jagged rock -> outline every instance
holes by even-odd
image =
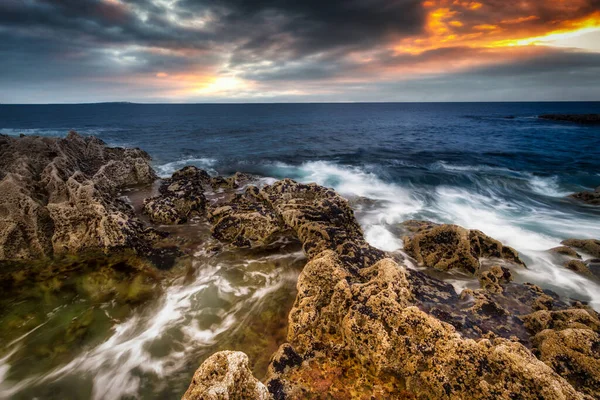
[[[528,330],[534,335],[533,342],[540,359],[549,365],[559,374],[565,378],[580,391],[596,398],[600,397],[600,319],[597,312],[589,308],[574,308],[557,311],[540,311],[524,316],[523,320]]]
[[[413,306],[411,289],[405,276],[405,270],[390,259],[381,260],[372,266],[360,270],[359,276],[347,270],[333,251],[325,251],[306,265],[298,281],[298,296],[291,312],[288,339],[295,352],[305,360],[300,366],[287,368],[281,373],[272,368],[267,385],[290,398],[302,398],[312,391],[310,382],[297,380],[298,375],[312,376],[302,368],[312,368],[307,359],[312,354],[326,354],[325,360],[335,360],[341,357],[355,360],[374,381],[368,383],[374,386],[391,374],[404,380],[405,389],[415,394],[417,398],[508,398],[518,393],[522,398],[575,399],[583,397],[546,365],[537,359],[521,344],[503,339],[476,341],[462,338],[453,328]]]
[[[213,224],[212,231],[214,237],[225,242],[229,242],[238,247],[246,247],[255,248],[267,246],[272,243],[279,237],[289,231],[282,219],[263,198],[258,187],[250,186],[243,194],[238,194],[229,202],[210,209],[208,213],[209,221]]]
[[[600,186],[593,191],[584,191],[575,193],[570,195],[570,197],[588,204],[593,205],[600,205]]]
[[[156,223],[169,224],[180,224],[186,222],[195,215],[203,214],[206,204],[203,186],[211,181],[210,176],[204,171],[192,166],[188,166],[174,173],[171,178],[163,181],[159,190],[160,196],[145,199],[143,211],[149,216],[150,220]]]
[[[439,225],[424,221],[410,221],[406,224],[415,234],[403,237],[404,243],[404,250],[410,255],[415,258],[420,265],[445,271],[453,269],[461,269],[474,275],[480,268],[480,257],[502,259],[522,266],[526,265],[520,259],[517,252],[513,249],[488,236],[477,230],[469,230],[456,225]]]
[[[480,283],[482,288],[493,293],[502,293],[503,291],[502,283],[510,283],[513,279],[512,274],[509,269],[502,267],[498,266],[494,266],[489,270],[483,272],[479,278]]]
[[[145,227],[134,217],[131,207],[117,196],[118,190],[125,186],[151,183],[156,178],[149,164],[150,156],[138,149],[109,148],[98,138],[81,136],[71,131],[66,138],[49,138],[33,136],[11,137],[0,134],[0,260],[50,257],[55,254],[80,252],[89,249],[107,249],[117,247],[138,247],[145,243]]]
[[[590,239],[568,239],[561,242],[563,244],[570,247],[574,248],[579,249],[583,252],[591,255],[596,258],[600,258],[600,240]]]
[[[581,257],[575,250],[570,247],[566,246],[559,246],[549,250],[550,252],[570,257],[581,259]]]
[[[208,358],[198,369],[195,373],[191,384],[181,400],[266,400],[271,398],[265,386],[253,376],[248,365],[248,358],[244,353],[231,351],[221,351]]]
[[[384,257],[385,253],[369,245],[364,238],[362,230],[355,218],[354,213],[347,201],[333,190],[314,184],[300,184],[288,179],[284,179],[262,189],[261,194],[281,217],[286,224],[295,231],[296,236],[303,244],[303,249],[309,258],[313,257],[328,249],[336,251],[340,258],[350,269],[357,266],[370,265]]]
[[[368,245],[348,203],[332,190],[315,185],[305,185],[286,179],[260,189],[251,187],[222,206],[212,219],[214,230],[227,221],[219,230],[228,241],[245,245],[257,236],[265,243],[270,231],[260,232],[255,227],[261,223],[270,229],[289,230],[299,239],[309,260],[298,280],[298,295],[289,316],[288,340],[273,357],[267,377],[267,387],[274,399],[382,397],[387,398],[512,398],[581,399],[585,397],[546,364],[539,360],[520,342],[504,338],[521,329],[519,337],[528,336],[522,321],[516,316],[543,310],[567,308],[555,295],[532,285],[511,283],[508,274],[501,267],[483,274],[502,289],[501,293],[483,290],[465,291],[461,297],[448,285],[419,271],[408,271],[384,253]],[[473,272],[479,269],[479,257],[495,257],[522,264],[515,251],[477,231],[427,224],[425,230],[416,229],[416,235],[441,239],[441,249],[436,250],[432,239],[433,252],[440,250],[440,259],[458,262],[468,255],[473,261]],[[463,323],[460,329],[441,321],[445,318]],[[462,245],[460,253],[453,253],[452,245]],[[246,220],[252,229],[245,231]],[[448,257],[441,250],[452,253]]]
[[[213,189],[237,189],[253,181],[254,177],[248,174],[237,172],[234,175],[226,178],[219,176],[212,178],[210,184]]]
[[[570,122],[582,124],[600,124],[600,114],[544,114],[538,116],[538,118],[548,120],[558,121],[565,122]]]

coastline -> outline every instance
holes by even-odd
[[[212,392],[246,390],[260,398],[269,394],[277,399],[336,391],[341,396],[359,396],[362,390],[380,391],[381,395],[440,397],[460,395],[482,398],[520,393],[530,396],[584,398],[583,393],[598,396],[597,356],[593,351],[600,325],[596,311],[582,303],[563,299],[534,285],[511,282],[511,270],[525,267],[514,251],[482,233],[457,227],[427,223],[407,224],[403,253],[387,253],[368,244],[348,202],[331,189],[284,180],[263,184],[251,175],[238,174],[228,178],[214,177],[198,169],[187,167],[161,183],[156,197],[145,202],[143,209],[150,220],[182,226],[198,224],[210,228],[213,238],[206,247],[210,257],[225,251],[235,253],[236,248],[274,251],[301,243],[308,260],[298,279],[298,294],[289,315],[287,342],[272,356],[264,386],[249,375],[244,356],[233,354],[209,359],[191,385],[186,398],[202,398]],[[150,257],[149,249],[183,247],[183,254],[173,253],[169,258],[185,257],[185,242],[174,243],[157,229],[146,224],[116,200],[115,191],[132,184],[149,184],[155,179],[147,157],[135,158],[129,166],[117,166],[105,159],[94,168],[92,183],[70,176],[65,182],[85,183],[86,189],[78,187],[66,191],[78,195],[65,201],[87,207],[91,201],[117,217],[116,235],[102,223],[92,233],[106,238],[100,246],[82,246],[86,236],[63,240],[64,234],[51,236],[51,245],[43,244],[48,238],[21,243],[23,258],[79,253],[85,247],[111,254],[117,249],[131,246],[141,258]],[[460,268],[480,279],[482,288],[457,293],[454,288],[426,271],[446,270]],[[102,151],[66,152],[86,165]],[[58,167],[57,176],[64,172],[78,176],[68,163]],[[218,379],[209,378],[216,372],[232,384],[224,388]],[[347,382],[342,370],[363,378]],[[66,140],[81,143],[81,138],[72,133]],[[498,266],[480,262],[480,258],[493,259]],[[65,230],[79,236],[81,231],[69,226]],[[465,365],[459,354],[472,355]],[[57,193],[64,193],[58,184],[53,185]],[[572,353],[574,345],[579,346],[579,355]],[[131,164],[138,170],[133,179]],[[54,198],[51,190],[42,197]],[[482,369],[490,379],[481,379]],[[572,262],[578,255],[566,255]],[[105,146],[90,139],[95,146]]]

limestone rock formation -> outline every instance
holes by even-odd
[[[206,199],[204,195],[203,184],[210,184],[211,180],[210,176],[204,171],[192,166],[176,171],[171,178],[163,181],[159,189],[160,195],[145,200],[143,210],[149,217],[152,222],[163,224],[179,224],[187,222],[190,217],[204,213]]]
[[[581,259],[581,257],[575,250],[570,247],[566,246],[559,246],[549,250],[550,252],[561,255],[574,258]]]
[[[222,238],[245,247],[256,238],[267,244],[272,230],[289,230],[300,240],[309,260],[298,280],[298,295],[289,316],[288,340],[273,357],[266,382],[270,394],[276,399],[381,397],[386,398],[510,398],[583,399],[584,395],[515,339],[500,337],[485,326],[495,317],[524,326],[512,312],[558,309],[566,305],[536,286],[513,284],[506,270],[495,268],[482,275],[482,279],[490,282],[494,290],[470,291],[466,296],[459,296],[446,284],[418,271],[410,271],[367,243],[348,203],[332,190],[315,185],[303,185],[287,179],[261,189],[252,187],[222,206],[212,219],[215,228],[227,220]],[[478,257],[497,257],[522,265],[515,251],[478,232],[452,226],[429,226],[423,231],[417,228],[419,255],[423,248],[433,255],[431,265],[458,266],[467,258],[472,272],[479,270]],[[463,329],[441,320],[451,317],[450,307],[463,312]],[[450,305],[448,309],[432,307],[440,298]],[[200,372],[196,379],[210,379],[206,372]],[[472,339],[464,336],[462,332],[472,332]],[[243,229],[247,220],[252,230]],[[256,229],[262,223],[264,232]]]
[[[258,188],[253,186],[247,189],[244,193],[236,195],[229,203],[219,204],[209,210],[208,215],[209,221],[213,224],[212,231],[214,237],[225,242],[229,242],[238,247],[248,247],[252,248],[268,246],[288,230],[280,216],[276,214],[274,210],[266,204]]]
[[[150,158],[146,153],[138,149],[111,148],[97,138],[81,136],[71,131],[66,138],[52,138],[32,136],[25,136],[18,138],[0,135],[0,260],[49,257],[55,254],[78,252],[89,249],[107,249],[117,247],[138,247],[144,245],[146,233],[144,227],[133,215],[131,207],[118,197],[118,190],[126,186],[151,183],[156,178],[149,164]]]
[[[513,280],[510,270],[506,268],[498,266],[494,266],[489,270],[483,272],[479,278],[480,283],[483,289],[485,289],[493,293],[502,293],[503,291],[502,283],[508,283]]]
[[[410,255],[415,258],[420,265],[444,271],[455,269],[460,269],[472,274],[476,274],[480,267],[480,257],[502,259],[522,266],[526,265],[520,259],[517,252],[511,248],[477,230],[470,230],[454,225],[439,225],[425,221],[409,221],[404,223],[413,234],[404,237],[404,250]]]
[[[588,204],[593,205],[600,205],[600,186],[593,191],[584,191],[575,193],[570,195],[570,197]]]
[[[590,309],[575,308],[561,311],[539,311],[523,318],[527,327],[534,335],[533,342],[540,359],[550,366],[558,373],[565,378],[582,392],[595,398],[600,398],[600,320],[598,314]]]
[[[190,386],[182,398],[182,400],[266,400],[271,398],[265,386],[252,375],[248,365],[248,358],[244,353],[231,351],[223,351],[214,354],[205,361],[198,369],[195,373],[192,382]]]
[[[590,239],[567,239],[560,243],[566,246],[577,249],[581,250],[581,251],[590,255],[596,258],[600,258],[600,240]]]

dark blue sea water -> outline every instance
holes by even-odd
[[[15,135],[19,133],[60,136],[72,129],[82,133],[96,135],[111,145],[140,147],[150,153],[159,174],[166,176],[185,165],[192,164],[220,173],[232,173],[239,170],[276,178],[289,177],[305,181],[315,181],[333,187],[346,194],[376,198],[382,201],[382,208],[363,221],[368,235],[375,229],[380,231],[407,218],[426,217],[480,228],[523,249],[542,250],[568,236],[600,237],[596,209],[580,205],[565,198],[566,194],[600,185],[600,127],[539,120],[536,116],[546,113],[600,113],[600,103],[385,103],[351,104],[201,104],[179,105],[110,103],[83,105],[0,105],[0,133]],[[524,238],[533,234],[538,240]]]
[[[568,296],[589,302],[600,310],[600,285],[567,269],[546,251],[567,238],[600,238],[600,210],[571,200],[565,196],[573,192],[600,186],[600,127],[539,120],[536,116],[546,113],[600,113],[600,103],[491,103],[395,104],[266,104],[244,105],[145,105],[129,104],[0,106],[0,133],[12,135],[27,134],[62,136],[72,129],[84,134],[96,135],[111,145],[140,147],[149,153],[159,174],[165,176],[186,165],[196,165],[214,173],[226,174],[241,171],[263,175],[265,181],[286,177],[333,187],[348,198],[366,197],[376,201],[357,203],[356,211],[368,241],[381,249],[394,251],[402,249],[400,222],[409,219],[428,219],[477,229],[517,249],[529,268],[517,273],[517,281],[530,281]],[[175,310],[186,316],[188,296],[177,289],[163,308],[168,315]],[[114,388],[114,393],[134,394],[149,389],[135,380],[135,374]],[[458,275],[450,279],[457,289],[475,284],[471,278]],[[136,348],[142,355],[146,342],[131,337],[131,342],[124,341],[123,349]],[[118,370],[120,378],[141,365],[143,361],[133,361]],[[100,348],[96,354],[101,364],[115,355]],[[102,379],[113,380],[115,368],[106,371]],[[100,392],[94,392],[94,398],[108,398]],[[149,356],[144,363],[159,362]],[[184,374],[182,385],[190,378]]]

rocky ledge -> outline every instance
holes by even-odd
[[[600,321],[596,312],[580,303],[566,303],[553,293],[532,285],[512,283],[510,268],[524,268],[517,252],[480,232],[422,221],[407,223],[410,233],[404,241],[412,261],[426,268],[425,272],[407,268],[410,260],[375,249],[367,243],[347,201],[331,190],[314,184],[302,184],[286,179],[263,187],[248,186],[243,192],[208,205],[207,212],[215,237],[239,247],[263,247],[287,235],[299,239],[309,260],[299,277],[297,298],[289,315],[288,340],[273,356],[264,383],[272,399],[335,398],[512,398],[581,399],[600,396]],[[184,399],[233,398],[267,398],[260,382],[250,375],[243,353],[218,353],[205,361],[195,375]],[[452,286],[426,273],[431,268],[441,270],[457,269],[479,276],[483,288],[455,293]],[[482,264],[482,258],[504,264],[489,267]]]
[[[600,124],[600,114],[544,114],[537,117],[541,119],[557,121],[569,122],[583,124]]]
[[[0,135],[0,260],[35,259],[68,253],[76,253],[88,250],[143,247],[154,233],[148,230],[134,217],[132,208],[123,200],[118,197],[118,193],[123,187],[150,183],[157,179],[149,163],[150,157],[143,150],[111,148],[95,137],[84,137],[71,131],[66,138],[52,138],[32,136],[13,137]]]

